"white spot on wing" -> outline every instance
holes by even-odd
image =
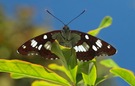
[[[90,47],[89,46],[85,41],[82,45],[83,45],[83,46],[86,50],[87,51],[88,51]]]
[[[44,48],[48,50],[52,50],[51,49],[52,46],[50,41],[49,41],[45,43]]]
[[[58,58],[55,58],[56,61]]]
[[[79,52],[81,52],[82,51],[80,46],[77,46],[78,53]]]
[[[83,62],[83,60],[79,60],[82,62]]]
[[[34,53],[29,53],[32,55],[34,55]]]
[[[106,47],[109,49],[112,47],[109,45]]]
[[[19,51],[17,50],[18,55],[19,53]]]
[[[51,45],[47,45],[49,46],[46,46],[46,49],[51,50]]]
[[[38,48],[38,50],[41,50],[42,46],[43,45],[39,45]]]
[[[79,45],[78,48],[79,48],[81,52],[86,52],[85,48],[81,45]]]
[[[50,60],[55,60],[52,58],[50,58]]]
[[[87,51],[84,47],[83,45],[78,45],[80,46],[75,46],[74,48],[76,52],[86,52]]]
[[[34,47],[38,44],[34,39],[32,40],[31,41],[31,46]]]
[[[48,43],[47,43],[44,45],[45,49],[48,45]]]
[[[84,52],[88,51],[83,47],[85,46],[81,45]]]
[[[85,41],[82,45],[76,46],[74,48],[76,52],[87,52],[88,51],[90,47],[89,46]]]
[[[101,40],[97,40],[96,43],[97,46],[101,48],[102,46]]]
[[[43,39],[47,39],[47,35],[45,35],[44,34]]]
[[[23,47],[21,48],[26,49],[26,46],[24,45],[21,46]]]
[[[38,55],[38,53],[35,53],[35,55]]]
[[[93,45],[92,48],[94,51],[97,51],[97,49],[95,45]]]
[[[89,39],[89,36],[87,35],[84,36],[86,37],[84,38]]]
[[[78,51],[78,49],[76,45],[74,48],[77,53]]]
[[[84,62],[89,62],[86,60],[84,60]]]

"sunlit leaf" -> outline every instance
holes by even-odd
[[[111,59],[107,59],[100,61],[101,64],[105,66],[110,68],[111,67],[120,67]]]
[[[63,85],[59,85],[57,84],[51,83],[44,81],[34,81],[32,84],[32,86],[61,86]]]
[[[108,16],[104,17],[104,18],[101,23],[100,22],[99,28],[104,28],[109,27],[112,23],[112,18],[109,16]]]
[[[67,68],[68,68],[67,65],[67,63],[64,57],[62,50],[61,51],[62,46],[58,44],[58,42],[57,41],[53,43],[52,46],[51,52],[58,56],[59,57],[62,64]]]
[[[122,78],[124,80],[129,84],[131,85],[129,86],[135,86],[135,77],[132,71],[122,68],[112,68],[110,71],[111,73]]]
[[[34,64],[23,61],[17,60],[5,60],[1,59],[0,62],[0,72],[4,72],[11,73],[13,77],[13,78],[17,79],[18,78],[27,77],[40,79],[52,82],[54,82],[60,85],[65,85],[69,86],[69,85],[68,81],[61,77],[55,73],[51,72],[43,67],[39,65]]]
[[[94,36],[98,35],[99,32],[103,29],[109,27],[112,23],[112,18],[109,16],[105,16],[107,17],[104,17],[100,24],[98,28],[90,31],[87,33]]]
[[[51,51],[52,52],[60,58],[60,60],[64,66],[68,69],[70,65],[71,68],[74,68],[76,65],[76,55],[74,50],[60,45],[57,43],[57,41],[53,43]]]
[[[87,85],[94,86],[96,81],[97,75],[96,70],[96,66],[92,63],[89,65],[90,69],[87,73],[82,72],[83,79],[85,84]]]
[[[109,70],[114,67],[120,67],[111,59],[103,59],[105,60],[101,60],[100,63],[101,64],[105,66],[106,67],[108,67],[103,71],[108,70]],[[114,75],[110,73],[106,73],[106,75],[102,77],[98,78],[97,77],[96,84],[96,85],[106,80],[107,79],[114,77]]]
[[[61,49],[59,48],[61,47],[63,47],[59,45],[57,41],[53,43],[52,46],[51,52],[52,52],[57,55],[60,59],[63,59],[64,56]]]
[[[76,83],[76,78],[78,66],[73,67],[75,68],[70,69],[70,72],[72,76],[74,83]]]
[[[96,80],[95,86],[99,86],[97,85],[100,84],[102,82],[115,76],[116,75],[114,75],[110,73],[108,74],[104,75],[106,76],[98,77]]]
[[[76,66],[77,64],[76,60],[77,62],[75,55],[76,57],[75,51],[69,48],[68,48],[61,46],[56,42],[52,45],[54,46],[52,50],[53,53],[57,55],[60,59],[61,61],[62,59],[62,66],[59,66],[55,64],[51,64],[50,63],[49,68],[56,70],[62,71],[63,72],[69,77],[72,82],[76,83],[76,77],[78,66]]]
[[[11,73],[10,76],[15,79],[18,79],[27,77],[27,76],[16,73]]]
[[[76,80],[77,66],[75,68],[68,70],[63,66],[60,66],[56,64],[51,64],[48,66],[50,69],[62,71],[63,72],[69,77],[72,82],[75,82]]]

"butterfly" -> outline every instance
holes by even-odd
[[[69,23],[63,27],[62,30],[56,30],[42,34],[27,41],[18,48],[17,52],[23,55],[39,55],[47,59],[52,59],[50,60],[56,59],[60,59],[55,54],[51,52],[53,42],[54,43],[57,39],[57,42],[61,45],[66,47],[73,48],[75,50],[77,59],[85,61],[93,60],[92,59],[97,56],[104,55],[110,56],[115,54],[116,53],[116,49],[113,46],[106,42],[98,38],[86,33],[80,31],[74,30],[70,30],[70,28],[68,26]],[[53,15],[47,10],[47,12],[56,18],[63,23],[63,22]],[[79,16],[83,13],[85,12],[83,11]],[[76,19],[78,17],[77,15]],[[75,18],[72,20],[73,21]]]

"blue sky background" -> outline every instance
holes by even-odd
[[[87,10],[85,13],[76,20],[69,25],[71,29],[79,30],[85,32],[89,31],[89,30],[97,28],[100,22],[103,18],[104,17],[109,15],[110,16],[113,18],[113,23],[109,28],[102,30],[98,37],[104,40],[113,45],[117,48],[118,52],[117,54],[112,57],[121,67],[131,70],[134,72],[135,72],[135,25],[135,0],[0,0],[0,4],[3,4],[6,14],[10,16],[14,15],[14,13],[16,6],[23,6],[32,7],[36,9],[34,20],[34,22],[38,24],[42,23],[44,22],[46,13],[45,14],[45,9],[47,9],[49,10],[59,18],[66,23],[68,22],[77,15],[85,9]],[[60,29],[64,26],[61,23],[54,19],[52,19],[52,27],[55,29]],[[122,86],[130,86],[124,82],[124,81],[120,79],[121,85]]]

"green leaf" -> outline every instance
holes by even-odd
[[[91,62],[89,65],[89,71],[87,73],[83,72],[82,73],[83,78],[85,85],[95,86],[95,84],[97,76],[96,70],[96,66]]]
[[[57,84],[51,83],[44,81],[34,81],[32,84],[32,86],[61,86],[63,85],[59,85]]]
[[[71,49],[69,48],[64,47],[60,49],[62,50],[62,51],[65,59],[67,63],[69,69],[70,68],[71,69],[75,67],[77,64],[76,54],[74,49],[72,47]]]
[[[104,17],[100,24],[98,28],[90,31],[87,33],[89,34],[93,36],[99,35],[98,34],[103,28],[105,28],[109,27],[112,23],[112,18],[109,16],[105,16],[107,17]]]
[[[109,69],[116,67],[120,67],[111,59],[103,59],[105,60],[101,60],[100,63],[101,64],[105,66],[106,67],[108,68],[105,68],[104,72],[106,70],[111,70]],[[97,77],[96,84],[97,85],[107,79],[114,77],[114,75],[110,73],[106,73],[106,75],[102,77],[98,78]]]
[[[58,44],[57,41],[53,43],[52,46],[51,52],[52,52],[59,57],[62,64],[63,65],[68,69],[69,67],[73,68],[77,65],[76,58],[75,50],[74,49],[65,47]]]
[[[56,64],[50,64],[48,67],[53,70],[58,70],[64,72],[71,80],[72,81],[73,81],[72,77],[69,71],[69,70],[66,69],[65,66],[61,65],[63,66],[60,66]]]
[[[27,76],[18,74],[14,73],[11,73],[10,76],[15,79],[25,78]]]
[[[62,66],[59,66],[55,64],[48,65],[50,66],[48,67],[54,70],[58,70],[63,72],[68,76],[72,83],[73,81],[75,84],[76,80],[76,76],[78,67],[76,66],[77,64],[76,60],[76,56],[75,52],[71,47],[71,49],[66,47],[60,46],[56,41],[53,45],[53,47],[52,52],[57,55],[60,59],[62,63]]]
[[[106,59],[99,62],[101,63],[101,64],[109,68],[112,67],[120,67],[111,59]]]
[[[75,83],[76,82],[76,78],[77,70],[78,66],[75,67],[75,68],[68,70],[63,66],[60,66],[56,64],[51,64],[48,66],[50,69],[57,70],[64,72],[70,79],[72,83],[73,81]]]
[[[55,73],[47,69],[46,69],[43,67],[39,65],[34,64],[23,61],[17,60],[5,60],[1,59],[0,62],[0,72],[4,72],[11,73],[13,77],[13,78],[17,79],[18,78],[27,77],[40,79],[48,81],[55,83],[57,83],[59,85],[65,85],[70,86],[70,85],[67,80],[61,77]]]
[[[64,58],[64,56],[61,49],[63,47],[59,45],[57,41],[53,43],[52,46],[51,52],[58,56],[64,63],[66,62]]]
[[[110,71],[111,73],[122,78],[124,80],[129,84],[132,86],[135,86],[135,77],[132,71],[122,68],[112,68]]]
[[[109,27],[112,23],[112,18],[109,16],[108,16],[104,17],[104,18],[101,23],[100,22],[99,28],[104,28]]]
[[[97,85],[104,81],[113,77],[115,76],[111,73],[110,73],[108,74],[107,74],[101,77],[98,77],[96,80],[95,86],[99,86]]]
[[[73,67],[75,68],[70,69],[70,72],[72,76],[74,83],[76,83],[76,79],[78,66]]]

